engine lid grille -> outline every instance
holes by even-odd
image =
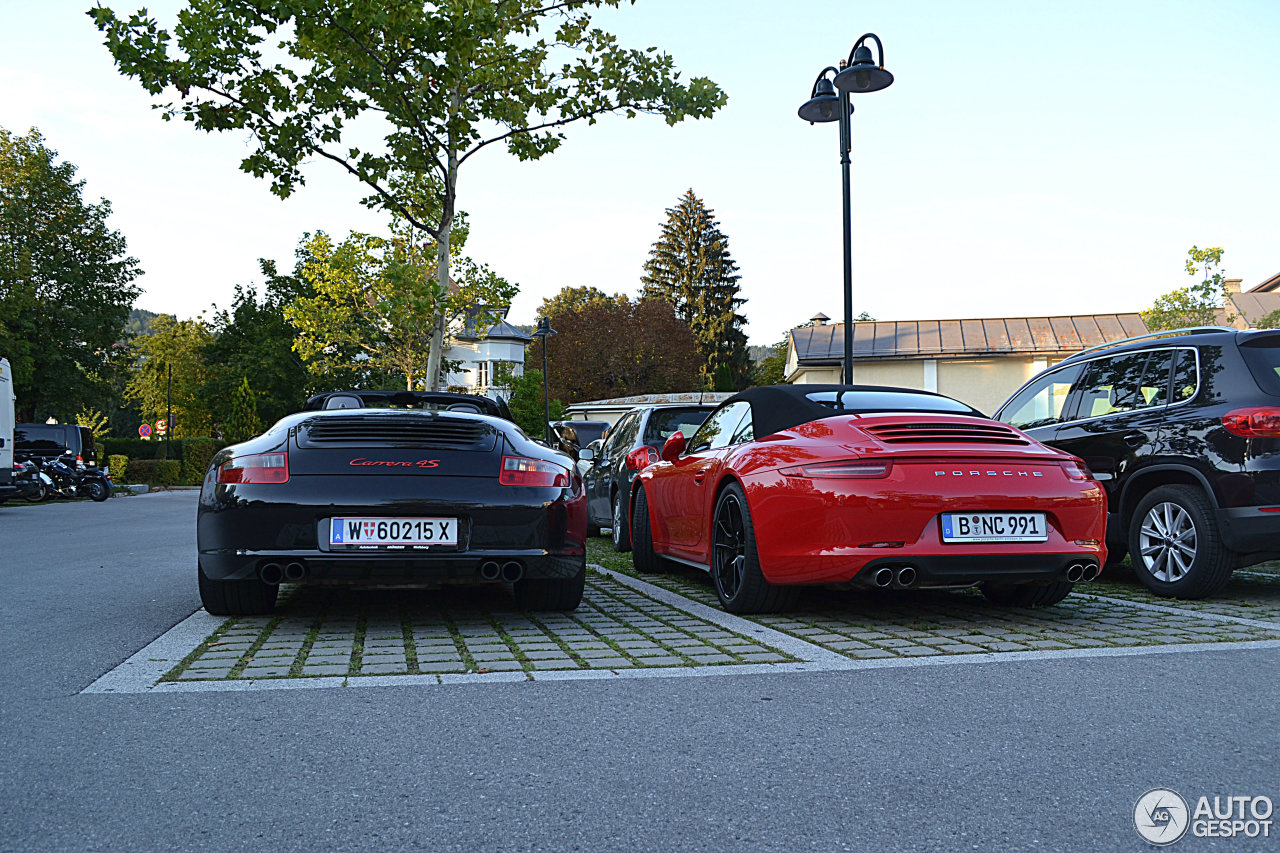
[[[892,444],[955,443],[1013,445],[1027,446],[1029,442],[1009,427],[997,424],[914,423],[860,427],[882,442]]]
[[[323,446],[346,445],[430,448],[481,449],[491,443],[492,429],[482,422],[463,418],[415,415],[373,416],[349,416],[314,418],[299,425],[298,439],[300,446]]]

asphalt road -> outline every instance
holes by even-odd
[[[188,491],[90,503],[0,507],[0,844],[3,850],[401,850],[522,851],[1143,850],[1132,824],[1133,804],[1149,788],[1166,786],[1187,795],[1266,794],[1279,803],[1280,650],[1234,650],[831,673],[543,683],[231,692],[173,695],[78,695],[83,688],[198,608],[193,557],[195,494]],[[1172,849],[1277,850],[1280,842],[1186,838]]]

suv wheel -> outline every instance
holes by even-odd
[[[625,495],[620,492],[614,495],[612,506],[612,542],[615,552],[627,552],[632,550],[630,523],[628,516],[628,509]]]
[[[1186,599],[1204,598],[1222,590],[1228,582],[1235,563],[1235,556],[1224,544],[1213,517],[1211,505],[1201,490],[1186,485],[1167,485],[1156,488],[1138,503],[1130,524],[1129,545],[1133,570],[1142,584],[1156,595]]]

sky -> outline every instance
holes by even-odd
[[[1193,282],[1182,269],[1190,246],[1222,246],[1224,273],[1251,287],[1280,271],[1280,2],[1252,2],[846,2],[760,3],[743,0],[640,0],[595,18],[629,47],[660,46],[687,77],[708,76],[728,92],[729,104],[712,119],[669,126],[657,117],[604,117],[596,126],[572,125],[559,152],[525,164],[493,146],[467,163],[459,181],[459,204],[472,221],[467,253],[521,287],[508,318],[529,324],[542,300],[569,285],[633,294],[668,207],[689,187],[712,208],[739,264],[750,342],[769,345],[819,311],[839,320],[842,313],[841,188],[836,125],[810,125],[795,116],[820,69],[844,57],[864,31],[880,35],[895,83],[884,91],[855,97],[853,160],[854,309],[885,321],[1122,312],[1145,310],[1160,295]],[[328,161],[307,164],[307,185],[284,202],[238,166],[251,148],[244,134],[204,134],[183,122],[164,122],[139,84],[118,74],[86,12],[91,0],[0,0],[0,125],[16,133],[35,126],[86,183],[86,198],[111,200],[115,227],[144,271],[138,307],[189,317],[230,302],[235,285],[261,283],[257,258],[274,258],[287,271],[303,232],[385,232],[388,220],[359,206],[361,187]],[[154,0],[145,6],[167,27],[180,3]],[[105,0],[122,16],[144,5],[140,0]]]

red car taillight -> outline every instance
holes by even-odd
[[[570,486],[569,471],[561,466],[546,461],[522,457],[503,456],[499,480],[500,484],[510,486],[541,486],[566,487]]]
[[[1248,438],[1280,437],[1280,409],[1272,407],[1250,407],[1231,411],[1223,416],[1223,424],[1226,430],[1235,435]]]
[[[288,464],[288,456],[286,452],[276,452],[235,457],[219,466],[216,483],[223,484],[278,484],[287,482],[289,477]]]
[[[1092,474],[1082,462],[1075,460],[1071,460],[1060,463],[1069,480],[1076,481],[1088,481],[1093,479]]]
[[[655,449],[648,446],[633,449],[627,456],[625,460],[625,467],[630,470],[638,471],[642,470],[649,465],[659,461],[659,455]]]
[[[844,460],[833,462],[813,463],[779,469],[781,473],[788,477],[877,479],[886,477],[891,473],[893,465],[891,460]]]

